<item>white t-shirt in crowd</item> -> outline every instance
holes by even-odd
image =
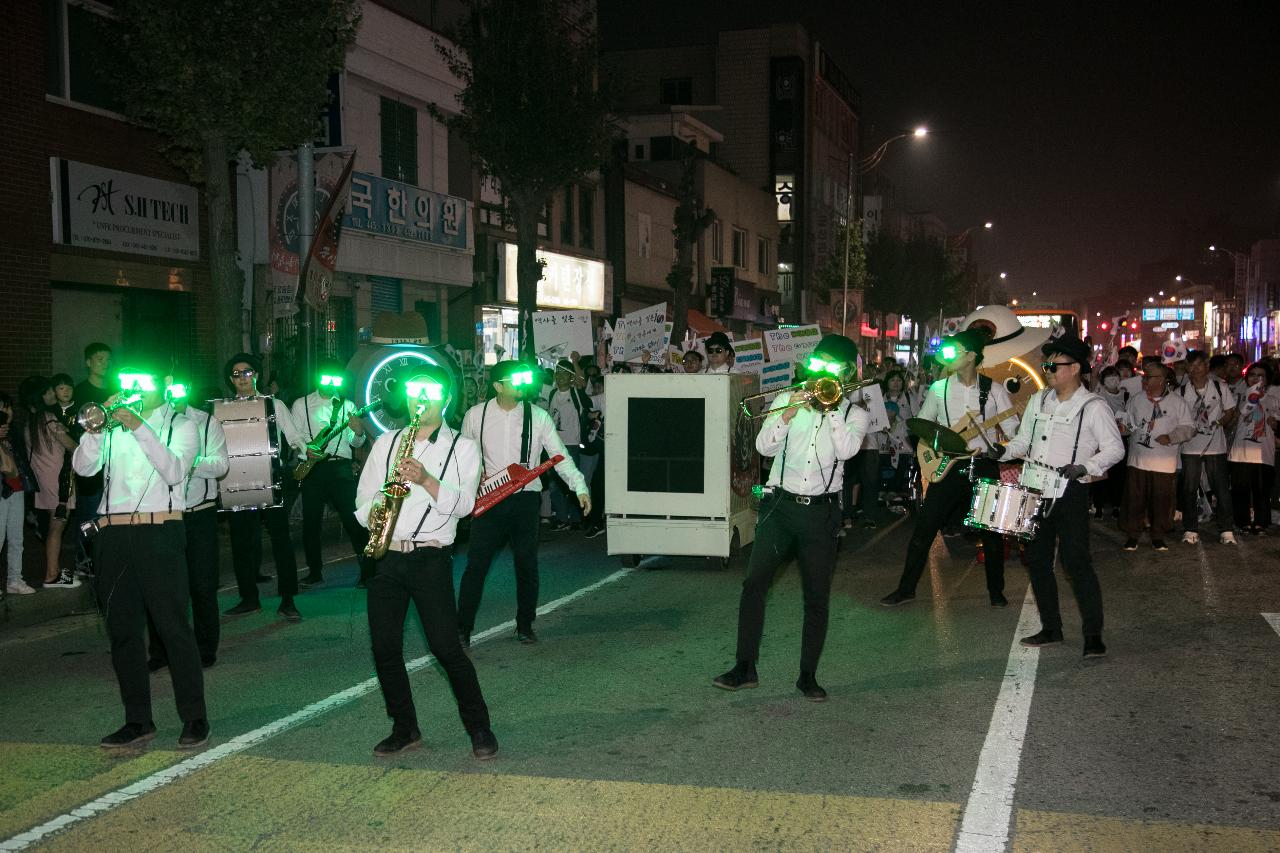
[[[1240,396],[1237,409],[1239,413],[1231,447],[1228,454],[1229,461],[1275,466],[1275,435],[1267,419],[1280,418],[1280,390],[1273,386],[1265,389],[1259,386],[1252,389],[1245,388]]]
[[[1184,399],[1190,407],[1196,434],[1180,447],[1183,455],[1208,455],[1223,454],[1227,452],[1227,437],[1218,422],[1225,412],[1235,408],[1235,398],[1224,382],[1211,377],[1203,389],[1196,389],[1190,380],[1175,392]]]
[[[576,447],[582,442],[580,418],[578,409],[573,398],[573,389],[566,390],[552,389],[546,400],[545,407],[550,414],[556,426],[559,437],[564,444],[569,447]]]
[[[1130,435],[1128,465],[1146,471],[1175,474],[1179,463],[1180,445],[1195,434],[1190,407],[1175,391],[1167,393],[1156,401],[1152,401],[1144,392],[1130,398],[1124,416]],[[1156,439],[1167,434],[1170,439],[1169,444],[1161,444]]]

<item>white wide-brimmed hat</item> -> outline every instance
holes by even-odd
[[[1049,339],[1052,330],[1046,328],[1024,327],[1013,310],[1005,306],[989,305],[980,308],[966,316],[961,325],[962,329],[975,329],[987,333],[988,339],[983,351],[983,368],[990,367],[1037,349]]]

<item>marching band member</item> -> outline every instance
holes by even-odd
[[[476,444],[448,427],[441,418],[452,394],[448,372],[428,365],[404,384],[410,407],[424,405],[415,435],[406,437],[404,429],[382,434],[374,444],[357,486],[357,521],[368,527],[371,512],[389,478],[407,484],[409,489],[395,518],[388,548],[375,575],[369,580],[367,612],[376,671],[387,712],[393,723],[392,733],[373,748],[375,756],[390,756],[421,745],[421,736],[403,655],[403,633],[408,604],[412,601],[417,610],[429,649],[447,676],[476,758],[491,759],[498,750],[475,669],[458,639],[451,558],[458,520],[472,512],[480,474],[480,458]]]
[[[367,532],[354,518],[356,483],[352,467],[353,450],[364,445],[367,439],[364,422],[356,415],[356,404],[342,395],[344,369],[340,363],[328,358],[322,362],[316,390],[294,402],[291,417],[305,443],[300,450],[307,459],[321,459],[301,482],[304,551],[309,572],[299,584],[304,587],[323,583],[323,560],[321,544],[321,532],[325,502],[333,507],[349,539],[360,566],[360,581],[366,584],[374,569],[373,561],[362,556],[368,538]],[[338,430],[318,451],[311,446],[319,434],[340,422],[345,422],[345,428]]]
[[[830,594],[841,522],[840,499],[843,463],[858,451],[871,419],[866,410],[843,398],[834,410],[820,412],[809,405],[781,408],[801,399],[802,392],[783,392],[772,404],[781,410],[766,417],[755,442],[760,454],[774,458],[766,488],[772,492],[762,502],[747,575],[740,598],[735,667],[712,680],[715,687],[732,691],[759,686],[756,666],[763,629],[766,595],[780,567],[796,552],[804,595],[804,616],[798,690],[810,701],[825,701],[827,693],[816,681],[816,670],[826,638]],[[825,335],[809,360],[811,376],[826,372],[844,385],[856,374],[857,348],[846,336]]]
[[[587,484],[560,438],[550,414],[524,397],[536,391],[531,368],[511,359],[496,363],[490,372],[495,397],[470,409],[463,418],[462,434],[481,447],[484,477],[501,472],[514,462],[529,468],[536,466],[543,452],[565,457],[554,469],[575,494],[584,516],[590,515],[591,501]],[[510,542],[515,566],[517,603],[516,634],[521,643],[530,644],[538,642],[532,625],[536,617],[539,581],[537,555],[541,483],[535,478],[520,492],[510,496],[471,524],[467,567],[460,582],[458,628],[463,645],[468,645],[492,560],[499,550]]]
[[[943,340],[938,353],[948,375],[932,384],[924,395],[918,416],[958,432],[1012,410],[1012,402],[1004,385],[978,374],[986,339],[979,330],[967,329]],[[984,458],[976,457],[966,464],[956,461],[942,479],[929,485],[908,545],[904,568],[897,589],[882,598],[881,606],[894,607],[913,600],[935,537],[963,509],[971,505],[974,493],[968,465],[976,466],[976,478],[999,479],[998,465]],[[991,606],[1007,607],[1004,591],[1004,540],[1000,533],[985,531],[981,533],[987,589]],[[999,430],[1011,436],[1019,425],[1016,416],[1011,415],[997,426],[969,441],[968,446],[971,451],[982,453],[999,438]]]
[[[735,353],[727,333],[716,331],[707,338],[705,345],[708,361],[705,372],[709,374],[725,374],[734,372],[732,363]]]
[[[210,735],[198,647],[185,613],[188,591],[183,485],[196,456],[197,437],[193,422],[164,405],[164,395],[153,372],[129,371],[120,373],[121,394],[139,398],[141,409],[117,408],[110,416],[122,426],[84,434],[73,456],[74,471],[83,478],[104,472],[104,487],[94,543],[98,598],[111,642],[112,660],[124,705],[125,725],[100,741],[104,748],[130,747],[155,737],[144,637],[148,613],[167,649],[178,713],[184,725],[177,747],[190,750],[206,743]],[[117,394],[108,403],[121,401]]]
[[[220,422],[209,414],[189,405],[188,386],[168,381],[164,395],[176,416],[190,420],[196,432],[195,458],[186,474],[184,486],[183,519],[186,535],[186,556],[194,632],[202,666],[207,668],[215,664],[220,634],[220,617],[217,598],[219,582],[219,544],[217,511],[218,479],[226,474],[229,468],[225,433]],[[149,669],[154,672],[168,665],[168,656],[163,639],[156,629],[154,620],[149,620]]]
[[[1023,645],[1037,647],[1064,641],[1056,580],[1054,576],[1055,548],[1060,555],[1082,617],[1085,657],[1101,657],[1107,652],[1102,640],[1103,608],[1099,581],[1093,569],[1089,547],[1088,481],[1105,477],[1107,470],[1124,458],[1124,448],[1110,405],[1082,385],[1082,374],[1089,372],[1092,353],[1087,345],[1074,336],[1065,335],[1043,344],[1044,364],[1051,386],[1032,395],[1016,437],[1006,446],[997,446],[987,455],[999,459],[1026,459],[1021,482],[1038,487],[1054,502],[1027,549],[1030,579],[1041,622],[1041,631],[1020,640]]]
[[[297,622],[302,619],[293,601],[298,589],[297,562],[289,530],[289,515],[286,507],[273,507],[264,509],[242,510],[228,514],[234,568],[241,601],[226,611],[225,615],[241,615],[262,610],[257,585],[261,568],[261,531],[264,523],[270,536],[281,602],[277,614],[287,621]],[[261,396],[256,385],[262,368],[256,356],[241,352],[227,362],[226,374],[238,400]],[[305,440],[298,432],[287,406],[274,397],[269,397],[268,414],[273,415],[278,431],[285,442],[297,449],[305,449]],[[280,452],[285,451],[282,442]]]

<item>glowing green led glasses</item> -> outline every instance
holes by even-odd
[[[945,362],[950,362],[954,361],[959,357],[960,353],[959,349],[954,345],[945,345],[940,348],[938,358]]]
[[[811,373],[826,373],[837,375],[842,371],[844,365],[838,362],[832,362],[812,355],[807,362],[807,370]]]
[[[510,374],[504,380],[509,381],[514,388],[526,386],[533,384],[533,374],[532,370],[526,370]]]
[[[121,372],[118,376],[121,391],[133,391],[152,392],[156,390],[156,382],[152,375],[145,373]]]
[[[432,401],[440,401],[444,399],[444,387],[438,383],[427,381],[415,381],[411,380],[405,382],[406,395],[411,400],[418,401],[424,399]]]
[[[341,388],[343,384],[343,379],[341,376],[325,374],[320,376],[320,386],[322,387]]]
[[[188,395],[188,391],[184,383],[173,383],[166,386],[165,397],[171,402],[175,402],[185,400]]]

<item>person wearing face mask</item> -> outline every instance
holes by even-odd
[[[1107,653],[1102,640],[1103,612],[1100,584],[1093,568],[1089,546],[1088,482],[1107,476],[1107,472],[1123,459],[1123,448],[1111,409],[1081,384],[1082,375],[1090,371],[1091,349],[1075,336],[1065,335],[1043,344],[1043,367],[1051,386],[1032,395],[1015,438],[1005,447],[998,446],[986,455],[996,459],[1025,459],[1021,484],[1039,489],[1053,502],[1027,549],[1029,574],[1041,622],[1041,631],[1020,639],[1022,646],[1039,647],[1064,641],[1054,569],[1055,555],[1060,556],[1081,614],[1085,657],[1099,657]]]
[[[1135,552],[1145,524],[1149,524],[1152,547],[1159,552],[1168,550],[1165,539],[1173,524],[1179,445],[1196,435],[1191,409],[1181,397],[1169,390],[1172,372],[1157,359],[1148,359],[1144,366],[1143,393],[1131,398],[1126,407],[1121,429],[1130,436],[1125,487],[1122,503],[1121,529],[1128,535],[1122,549]]]

